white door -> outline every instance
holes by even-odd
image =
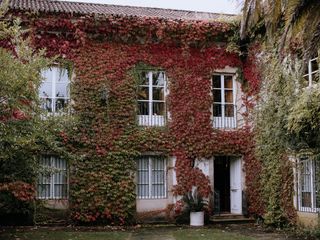
[[[241,174],[242,170],[241,163],[241,158],[231,158],[230,161],[230,205],[231,213],[234,214],[242,214],[242,199]]]

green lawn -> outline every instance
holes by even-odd
[[[129,238],[129,233],[125,232],[77,232],[55,231],[48,231],[40,230],[38,231],[28,231],[22,232],[8,233],[1,235],[0,233],[0,239],[3,240],[125,240]]]
[[[253,238],[218,229],[208,228],[174,228],[144,228],[133,231],[122,231],[100,232],[86,232],[76,231],[76,232],[65,230],[67,231],[59,230],[56,231],[45,229],[12,231],[0,234],[0,240],[137,240],[141,239],[154,240],[165,240],[169,239],[182,240],[243,240],[253,240]]]
[[[220,230],[220,229],[205,228],[201,229],[202,228],[198,229],[180,229],[173,231],[173,236],[174,236],[176,240],[253,240],[254,238],[249,237],[238,234],[228,232]]]

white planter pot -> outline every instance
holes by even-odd
[[[204,224],[204,212],[202,211],[200,212],[190,212],[190,226],[203,226]]]

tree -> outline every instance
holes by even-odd
[[[260,35],[262,38],[260,42],[259,54],[256,54],[261,81],[260,92],[257,97],[255,113],[255,131],[256,155],[261,162],[262,168],[262,173],[260,177],[265,206],[264,222],[278,226],[290,223],[295,224],[296,212],[292,201],[294,193],[294,175],[291,156],[298,160],[300,154],[305,154],[319,156],[319,132],[318,127],[319,111],[319,88],[305,88],[305,80],[303,76],[306,60],[316,54],[320,46],[320,1],[314,0],[246,0],[244,3],[240,34],[243,41],[250,41]]]
[[[21,29],[19,20],[5,21],[5,11],[2,6],[0,13],[0,56],[0,170],[0,224],[11,224],[10,220],[20,220],[18,223],[25,221],[31,222],[35,195],[35,188],[34,186],[37,173],[37,157],[44,144],[51,135],[46,133],[44,126],[44,121],[41,120],[41,114],[38,96],[38,89],[42,80],[40,71],[51,63],[51,60],[46,58],[44,50],[36,51],[32,48],[30,40],[25,37],[26,32]]]
[[[265,28],[267,38],[272,39],[280,35],[281,40],[280,49],[281,50],[286,46],[295,41],[299,40],[303,46],[304,53],[308,55],[311,54],[320,47],[320,1],[316,0],[289,0],[291,1],[283,0],[244,0],[243,11],[241,26],[241,39],[244,39],[250,35],[257,27],[261,26]]]

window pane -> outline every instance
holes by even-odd
[[[40,85],[39,92],[39,96],[43,98],[51,98],[52,96],[52,83],[50,82],[44,82]]]
[[[49,112],[52,112],[53,111],[52,106],[53,100],[49,98],[42,98],[41,101],[41,109],[45,110]]]
[[[57,157],[49,156],[43,156],[40,160],[40,164],[42,164],[47,170],[45,168],[43,173],[39,175],[38,182],[38,196],[42,198],[67,198],[67,190],[68,186],[67,177],[67,162],[63,159]]]
[[[154,170],[152,175],[153,179],[152,177],[152,183],[155,184],[164,184],[164,171],[162,170],[160,171]]]
[[[309,192],[302,192],[302,207],[311,207],[311,193]]]
[[[137,187],[137,193],[138,197],[149,197],[149,158],[147,157],[143,157],[137,161],[137,166],[138,170],[137,175],[137,182],[138,180]]]
[[[165,195],[165,159],[157,157],[152,159],[152,187],[151,192],[153,197],[157,198],[158,197],[164,197]]]
[[[152,197],[158,198],[160,197],[164,197],[165,195],[165,185],[163,184],[154,184],[153,186],[152,184],[152,189],[151,191]]]
[[[164,72],[154,72],[152,73],[153,85],[156,86],[164,86],[165,81],[165,77]]]
[[[69,81],[68,73],[67,69],[61,68],[55,68],[56,76],[56,82],[62,83],[60,82],[68,83]]]
[[[149,100],[149,88],[147,87],[139,87],[138,92],[138,100]]]
[[[41,75],[43,79],[43,82],[52,82],[53,77],[51,76],[53,76],[53,72],[54,72],[53,68],[48,68],[50,69],[46,69],[42,71],[41,70]]]
[[[221,76],[219,75],[213,75],[212,82],[213,89],[214,88],[221,88]]]
[[[54,187],[54,197],[57,198],[66,198],[67,196],[67,185],[65,184],[55,184]]]
[[[43,168],[43,172],[39,174],[38,181],[37,192],[37,196],[41,198],[50,198],[51,196],[50,190],[51,182],[51,177],[52,175],[50,173],[52,165],[51,162],[51,157],[49,156],[44,156],[40,158],[39,163]]]
[[[145,198],[149,197],[149,185],[138,185],[138,197]]]
[[[319,70],[319,66],[317,60],[317,59],[313,60],[312,59],[311,64],[312,69],[311,72],[313,72]]]
[[[55,100],[55,98],[59,98],[70,99],[70,93],[69,89],[70,81],[68,75],[67,69],[57,67],[53,67],[43,71],[42,70],[43,82],[40,86],[39,91],[39,95],[41,99],[41,108],[49,112],[59,111],[67,106],[68,101],[64,100]]]
[[[233,83],[232,76],[225,75],[224,78],[224,87],[227,88],[232,89],[233,87]]]
[[[138,184],[148,184],[149,182],[149,170],[139,170],[138,179]]]
[[[153,100],[159,100],[164,101],[164,88],[162,87],[153,87]]]
[[[149,102],[143,102],[139,101],[138,104],[138,115],[149,115]]]
[[[56,90],[55,97],[60,97],[69,98],[69,84],[68,82],[65,82],[61,83],[56,83]]]
[[[140,79],[139,84],[140,85],[149,85],[149,72],[142,71],[139,75],[139,81]]]
[[[225,90],[225,102],[228,103],[233,103],[233,91],[231,90]]]
[[[314,167],[315,171],[314,172],[315,190],[316,204],[315,204],[318,209],[320,206],[320,180],[319,178],[320,164],[317,163],[317,161],[314,161]]]
[[[214,103],[215,102],[221,102],[222,101],[221,94],[221,90],[213,90]]]
[[[220,104],[214,104],[213,107],[213,116],[217,117],[221,117],[222,115],[222,105]]]
[[[306,160],[302,162],[301,163],[301,203],[302,207],[312,207],[311,200],[311,168],[310,170],[311,165],[311,161],[310,160]]]
[[[37,193],[38,197],[43,198],[50,198],[50,184],[38,184]]]
[[[234,105],[230,104],[226,104],[228,105],[225,105],[225,116],[228,117],[234,117]]]
[[[153,102],[153,115],[159,115],[164,116],[165,114],[165,106],[164,102]]]
[[[55,99],[55,111],[58,112],[64,109],[66,109],[67,105],[68,107],[69,100],[67,99]]]

